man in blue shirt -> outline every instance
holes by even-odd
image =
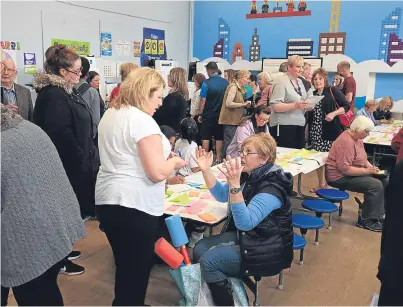
[[[215,141],[216,154],[215,163],[220,163],[222,160],[223,127],[218,124],[219,117],[224,96],[226,89],[229,85],[228,81],[218,75],[219,70],[216,62],[210,62],[205,66],[209,79],[205,80],[202,85],[200,95],[201,98],[199,115],[198,119],[201,124],[201,129],[200,133],[202,141],[202,146],[207,152],[209,148],[209,141],[213,136]]]

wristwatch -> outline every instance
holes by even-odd
[[[242,189],[242,187],[237,187],[239,188],[232,188],[229,190],[231,194],[235,194],[239,193]]]

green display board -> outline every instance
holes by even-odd
[[[52,47],[54,45],[61,44],[65,45],[69,48],[74,49],[77,54],[81,55],[86,56],[90,55],[90,43],[88,42],[74,41],[70,40],[58,39],[53,38],[52,40],[51,38],[51,43]]]

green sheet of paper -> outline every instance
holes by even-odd
[[[174,192],[169,190],[168,189],[165,193],[165,195],[170,196],[174,194]]]
[[[191,201],[191,200],[187,194],[182,194],[169,201],[175,203],[175,205],[181,206],[185,206],[189,204]]]

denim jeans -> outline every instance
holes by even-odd
[[[202,276],[207,283],[218,282],[226,279],[229,277],[240,277],[240,266],[241,262],[240,249],[236,232],[226,232],[221,234],[205,238],[197,243],[193,251],[193,262],[200,262]]]

